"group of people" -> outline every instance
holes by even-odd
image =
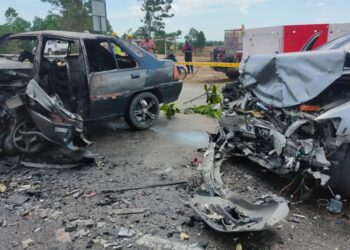
[[[145,39],[138,44],[140,47],[152,54],[154,54],[155,48],[155,44],[151,37],[147,36]],[[192,62],[192,55],[194,50],[190,42],[188,41],[187,40],[182,48],[182,53],[183,51],[184,55],[185,62]],[[128,34],[126,38],[127,41],[131,43],[135,43],[133,40],[133,36],[132,34]],[[192,73],[193,75],[193,65],[186,65],[187,69],[187,73]],[[115,54],[117,54],[121,53],[119,46],[115,46]],[[112,36],[118,36],[116,32],[112,32]]]

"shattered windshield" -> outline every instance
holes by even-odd
[[[350,48],[350,35],[348,34],[349,35],[342,36],[336,39],[335,39],[328,43],[318,48],[317,50],[330,50],[339,49],[348,51]]]

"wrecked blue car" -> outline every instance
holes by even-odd
[[[18,152],[25,153],[31,153],[39,151],[43,146],[42,141],[48,141],[74,150],[89,143],[83,137],[83,126],[86,122],[124,116],[125,120],[133,129],[146,129],[156,124],[159,114],[159,103],[168,103],[177,100],[182,89],[182,85],[176,68],[170,60],[160,60],[137,46],[120,38],[93,34],[58,31],[45,31],[5,35],[0,38],[0,102],[1,150],[10,153]]]

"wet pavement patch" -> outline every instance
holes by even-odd
[[[179,144],[196,147],[206,147],[208,143],[209,138],[208,134],[204,132],[194,131],[175,130],[166,128],[159,127],[155,127],[150,130],[152,130],[158,134],[159,134],[168,138],[174,142],[178,144]]]

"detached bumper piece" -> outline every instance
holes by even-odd
[[[231,232],[260,231],[268,228],[287,217],[289,210],[286,200],[281,197],[273,196],[265,196],[261,198],[254,203],[249,202],[240,198],[238,194],[226,189],[222,180],[220,169],[223,158],[223,146],[218,147],[217,143],[211,142],[204,156],[204,160],[202,168],[204,183],[202,187],[202,191],[189,201],[189,204],[196,213],[212,228],[217,231],[230,233]]]
[[[218,196],[197,195],[190,201],[190,205],[199,216],[212,228],[217,231],[230,233],[231,232],[258,231],[266,229],[272,226],[287,216],[289,211],[287,203],[281,198],[273,196],[267,196],[263,198],[256,203],[251,203],[237,197],[231,197],[226,199]]]

